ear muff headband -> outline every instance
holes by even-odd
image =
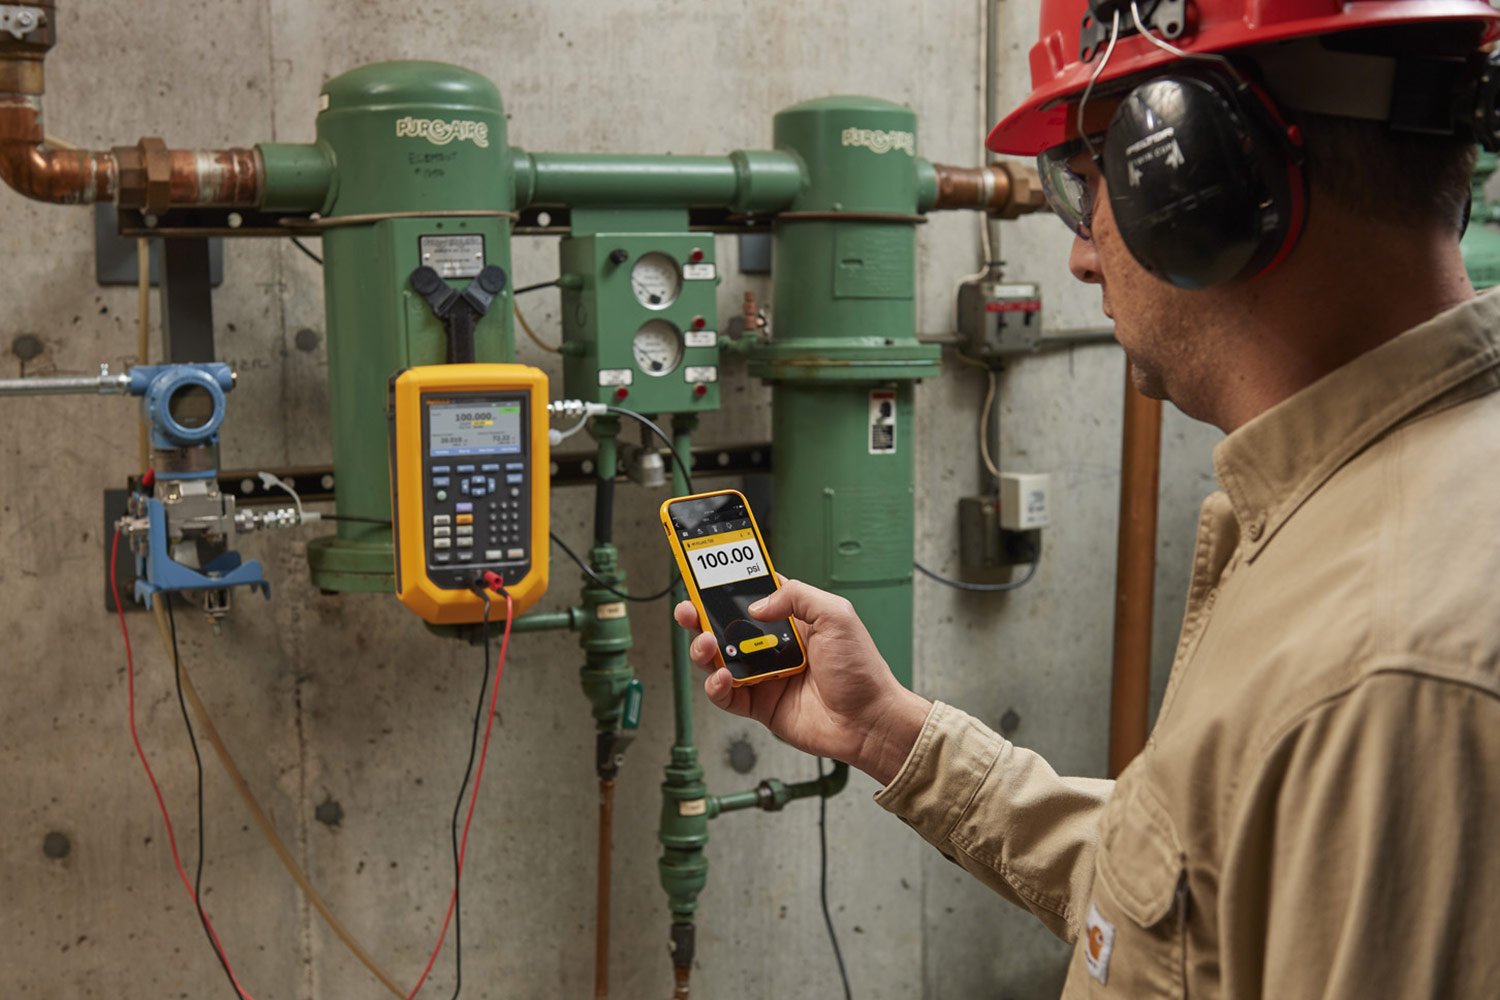
[[[1287,125],[1268,97],[1225,71],[1208,68],[1148,80],[1131,90],[1115,113],[1104,143],[1102,162],[1116,226],[1129,251],[1153,274],[1181,288],[1201,289],[1264,273],[1284,260],[1299,239],[1307,213],[1299,134]]]

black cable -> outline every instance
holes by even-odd
[[[560,285],[560,279],[553,279],[553,280],[520,287],[513,289],[512,294],[519,295],[552,287],[556,287]]]
[[[472,727],[470,752],[459,794],[452,817],[450,829],[455,873],[454,900],[455,964],[455,987],[452,997],[457,1000],[461,989],[462,977],[461,901],[460,896],[460,885],[461,881],[459,843],[459,817],[475,762],[480,725],[484,712],[490,665],[490,639],[489,624],[491,609],[490,597],[486,590],[481,590],[480,595],[484,601],[483,621],[484,669],[481,689]]]
[[[383,519],[343,515],[321,514],[319,520],[329,521],[363,523],[379,525],[388,527],[392,526],[392,521]]]
[[[595,545],[613,544],[613,515],[615,491],[615,481],[613,477],[607,478],[600,474],[596,480],[594,516]]]
[[[999,584],[978,584],[952,579],[941,575],[914,561],[914,568],[924,575],[937,582],[962,591],[982,593],[996,593],[1016,590],[1030,583],[1037,571],[1040,559],[1040,553],[1034,553],[1029,568],[1021,579]]]
[[[226,959],[214,938],[202,905],[202,884],[205,850],[205,820],[203,767],[200,753],[184,697],[177,632],[170,594],[158,593],[155,599],[165,601],[171,641],[175,682],[177,698],[195,762],[197,789],[197,828],[198,850],[194,888],[195,906],[206,936],[237,997],[244,1000],[244,996],[235,981]]]
[[[630,594],[616,588],[599,576],[594,570],[554,533],[550,533],[551,540],[597,585],[627,601],[647,603],[659,600],[668,595],[681,579],[674,570],[672,581],[663,589],[653,594],[644,596]]]
[[[610,405],[606,407],[606,411],[628,417],[640,423],[664,442],[673,461],[683,476],[689,494],[696,492],[693,488],[691,474],[687,466],[677,452],[674,441],[662,428],[645,416],[632,410]]]
[[[291,237],[291,243],[300,251],[320,266],[322,266],[324,262],[322,257],[303,244],[299,238],[295,237]]]
[[[819,803],[820,896],[822,911],[842,983],[845,1000],[852,1000],[851,990],[844,961],[829,910],[827,887],[828,861],[827,853],[826,820],[827,797],[822,794],[821,784],[824,776],[822,757],[817,757],[817,769],[820,786]]]

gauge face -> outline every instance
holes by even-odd
[[[665,320],[653,319],[641,326],[634,336],[633,353],[636,365],[643,373],[653,376],[664,376],[677,369],[683,358],[683,341],[680,331],[673,325]]]
[[[635,263],[631,272],[631,282],[634,295],[641,304],[650,309],[665,309],[679,297],[682,285],[681,271],[676,261],[661,252],[652,252],[643,255]]]

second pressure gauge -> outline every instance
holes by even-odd
[[[682,361],[684,346],[681,332],[670,323],[660,318],[648,321],[639,328],[633,339],[633,354],[636,365],[645,375],[664,376],[675,370]]]
[[[667,255],[659,252],[651,252],[641,256],[635,263],[631,272],[631,282],[634,295],[641,304],[649,309],[658,310],[667,308],[678,298],[682,287],[682,276],[678,263]]]

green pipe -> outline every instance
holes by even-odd
[[[257,147],[264,169],[265,184],[258,208],[267,212],[322,212],[335,196],[335,176],[332,150],[324,144],[261,143]]]
[[[626,698],[636,676],[627,658],[633,639],[625,602],[618,595],[585,575],[582,596],[587,618],[579,639],[586,658],[580,673],[580,683],[590,703],[597,730],[602,740],[599,747],[600,767],[610,769],[610,774],[601,773],[601,778],[612,778],[618,755],[616,751],[624,719]],[[612,538],[612,502],[604,498],[596,505],[595,542],[589,557],[594,575],[614,589],[623,589],[626,581]],[[595,417],[590,429],[596,440],[596,473],[600,498],[611,497],[618,470],[618,417]]]
[[[583,628],[590,616],[584,608],[574,607],[564,611],[554,612],[531,613],[517,618],[511,623],[511,632],[520,633],[560,630],[578,631]]]
[[[691,637],[686,631],[673,625],[672,630],[673,644],[672,653],[674,699],[675,745],[692,749],[693,743],[692,706],[696,685],[695,674],[689,651]],[[682,469],[690,468],[692,460],[691,435],[699,420],[695,415],[688,414],[673,417],[674,448],[681,462],[671,462],[675,496],[687,495],[690,488]],[[674,605],[687,599],[685,585],[680,578],[671,591]]]
[[[805,182],[799,159],[786,152],[737,151],[726,156],[701,156],[529,153],[513,146],[510,152],[517,206],[548,205],[583,207],[726,207],[743,212],[772,212],[792,203]]]
[[[708,863],[704,851],[708,839],[707,792],[692,735],[692,701],[694,689],[694,669],[689,656],[689,638],[685,630],[672,627],[672,669],[675,718],[675,735],[669,765],[665,768],[659,836],[663,849],[658,863],[660,882],[667,893],[674,924],[691,924],[698,898],[706,882]],[[674,449],[685,467],[691,459],[691,433],[697,424],[697,417],[691,413],[674,416]],[[674,490],[679,496],[688,493],[688,484],[676,462],[672,462]],[[672,589],[675,602],[686,599],[685,586],[680,582]]]
[[[939,193],[939,188],[936,170],[931,162],[923,158],[917,158],[915,162],[916,170],[917,196],[917,210],[923,213],[927,212],[936,204]]]
[[[773,445],[776,454],[775,511],[786,512],[774,525],[780,568],[789,575],[851,599],[899,680],[911,685],[914,512],[914,381],[940,373],[940,348],[915,339],[915,214],[935,182],[930,165],[915,156],[916,116],[910,109],[874,98],[838,97],[805,102],[777,114],[774,127],[776,148],[795,151],[807,166],[809,182],[788,213],[778,217],[773,229],[774,341],[750,351],[750,372],[774,384]]]
[[[710,819],[729,812],[752,808],[760,808],[767,811],[778,811],[791,801],[813,797],[829,798],[840,793],[847,785],[849,769],[847,764],[835,760],[832,771],[820,778],[789,784],[774,778],[764,780],[755,789],[719,796],[708,796],[707,813]]]

